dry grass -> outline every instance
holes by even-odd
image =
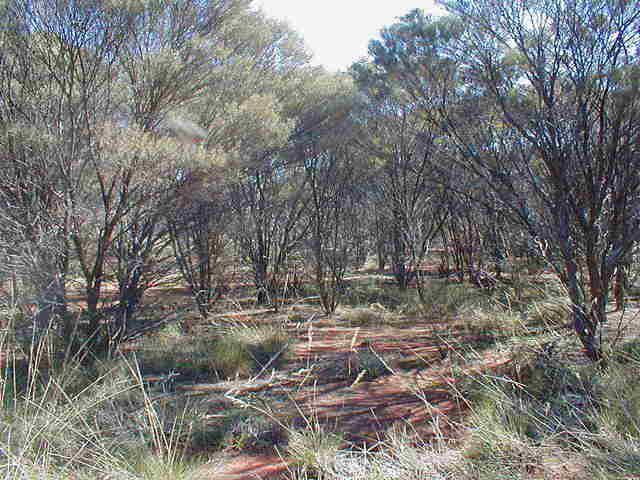
[[[524,307],[466,286],[436,282],[431,287],[429,309],[405,293],[391,301],[396,292],[373,284],[354,290],[362,303],[340,308],[337,315],[321,320],[348,327],[388,328],[411,319],[437,320],[448,327],[441,341],[454,342],[457,350],[445,362],[450,365],[451,389],[470,414],[458,425],[459,437],[454,439],[438,434],[438,414],[431,419],[436,436],[424,442],[410,425],[395,425],[374,450],[352,448],[310,415],[302,425],[265,407],[258,393],[243,397],[243,405],[226,398],[227,405],[210,415],[211,396],[198,397],[153,387],[145,378],[179,371],[181,381],[240,379],[286,375],[289,348],[296,339],[284,324],[301,323],[309,329],[321,315],[317,306],[307,305],[284,316],[239,320],[211,327],[194,338],[171,326],[136,345],[136,354],[98,362],[89,367],[59,354],[65,346],[55,334],[43,335],[33,344],[17,343],[7,330],[0,340],[0,353],[5,360],[2,375],[2,418],[0,425],[1,475],[9,479],[51,478],[191,479],[211,449],[261,453],[276,450],[291,460],[290,479],[416,479],[587,478],[610,479],[640,476],[640,388],[634,380],[640,370],[640,340],[624,337],[613,347],[609,368],[604,371],[576,360],[578,347],[573,338],[558,334],[558,326],[565,322],[569,304],[556,292],[541,292]],[[390,373],[385,359],[372,351],[356,349],[323,362],[311,375],[333,376],[356,382],[365,382]],[[512,361],[493,373],[469,373],[473,362],[483,358],[480,346],[511,356]],[[471,338],[484,338],[484,344],[463,344]]]

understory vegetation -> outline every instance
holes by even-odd
[[[2,421],[0,441],[3,478],[205,478],[231,454],[272,455],[287,462],[285,476],[298,479],[551,478],[625,478],[640,474],[640,387],[632,380],[640,367],[640,341],[635,308],[625,313],[620,321],[612,318],[607,367],[585,361],[576,338],[566,335],[565,321],[571,313],[557,283],[523,285],[520,302],[508,291],[484,291],[470,284],[433,279],[426,285],[434,302],[426,309],[415,294],[398,294],[397,286],[360,279],[352,282],[356,297],[368,300],[342,307],[328,318],[318,303],[300,298],[277,311],[220,307],[215,321],[194,323],[190,332],[175,324],[123,346],[110,357],[88,363],[69,355],[68,346],[54,329],[31,339],[12,327],[12,312],[5,312],[7,324],[2,337]],[[349,432],[294,396],[310,386],[331,383],[346,391],[367,383],[396,378],[417,378],[420,372],[429,372],[430,382],[406,387],[426,415],[420,424],[399,419],[378,432],[377,441],[360,443],[349,437]],[[340,343],[301,362],[296,350],[313,344],[312,333],[344,328],[346,355],[334,355]],[[376,349],[376,340],[400,339],[409,345],[417,329],[429,328],[438,348],[411,356],[406,348]],[[428,396],[436,389],[457,405],[457,414],[448,418]],[[248,289],[240,288],[233,293],[237,305]]]

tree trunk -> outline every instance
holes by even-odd
[[[625,298],[628,285],[628,279],[627,272],[628,264],[622,264],[618,266],[616,271],[613,292],[616,305],[616,310],[621,311],[625,309],[626,305],[626,300]]]
[[[406,248],[405,243],[403,240],[401,231],[398,227],[394,227],[393,232],[393,251],[391,252],[393,272],[400,290],[406,290],[408,286],[409,280],[408,273],[406,267]]]
[[[566,272],[564,278],[570,299],[572,303],[572,314],[571,325],[579,338],[583,346],[585,355],[593,362],[600,362],[603,360],[602,349],[597,335],[598,327],[602,320],[604,313],[603,309],[607,303],[598,300],[592,305],[591,309],[587,309],[585,298],[579,285],[579,281],[577,273],[579,269],[574,261],[567,262]]]
[[[264,256],[260,256],[254,263],[254,279],[257,292],[257,296],[256,300],[259,305],[264,305],[269,303],[269,290],[267,269],[268,267],[266,260]]]
[[[36,328],[40,331],[45,331],[51,326],[53,321],[56,316],[63,317],[67,310],[66,299],[66,291],[64,281],[60,276],[54,274],[49,284],[44,286],[39,289],[37,303],[37,312],[34,319]]]

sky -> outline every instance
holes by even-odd
[[[376,38],[381,28],[395,23],[397,18],[404,15],[414,8],[421,8],[430,13],[438,12],[432,0],[254,0],[254,6],[261,7],[268,16],[287,20],[292,27],[301,34],[314,56],[313,63],[323,65],[329,71],[345,70],[356,60],[367,55],[367,47],[370,40]]]

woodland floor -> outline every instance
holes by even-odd
[[[500,372],[511,361],[509,355],[497,348],[480,333],[470,333],[455,317],[444,321],[422,320],[419,315],[395,315],[393,321],[358,325],[343,321],[340,311],[332,317],[322,316],[319,306],[303,302],[285,306],[277,312],[235,302],[226,311],[213,316],[212,323],[284,325],[289,339],[289,348],[277,370],[267,368],[257,376],[206,383],[186,380],[177,382],[175,395],[188,395],[207,403],[209,416],[215,422],[216,416],[230,408],[249,405],[257,412],[299,428],[317,428],[340,435],[345,448],[375,449],[385,441],[389,431],[399,426],[410,429],[419,441],[427,441],[434,435],[454,443],[464,435],[461,423],[467,407],[455,394],[457,382],[464,378],[461,369],[476,372]],[[218,453],[201,468],[201,479],[266,479],[287,478],[289,463],[277,447],[245,452],[240,449],[228,449]],[[163,309],[190,303],[185,291],[174,288],[154,290],[151,295],[159,300]],[[385,372],[372,378],[365,372],[376,359],[384,364]],[[352,281],[376,281],[384,276],[355,276]],[[209,325],[195,322],[190,333],[196,335]],[[460,362],[461,352],[466,352],[464,362]]]

